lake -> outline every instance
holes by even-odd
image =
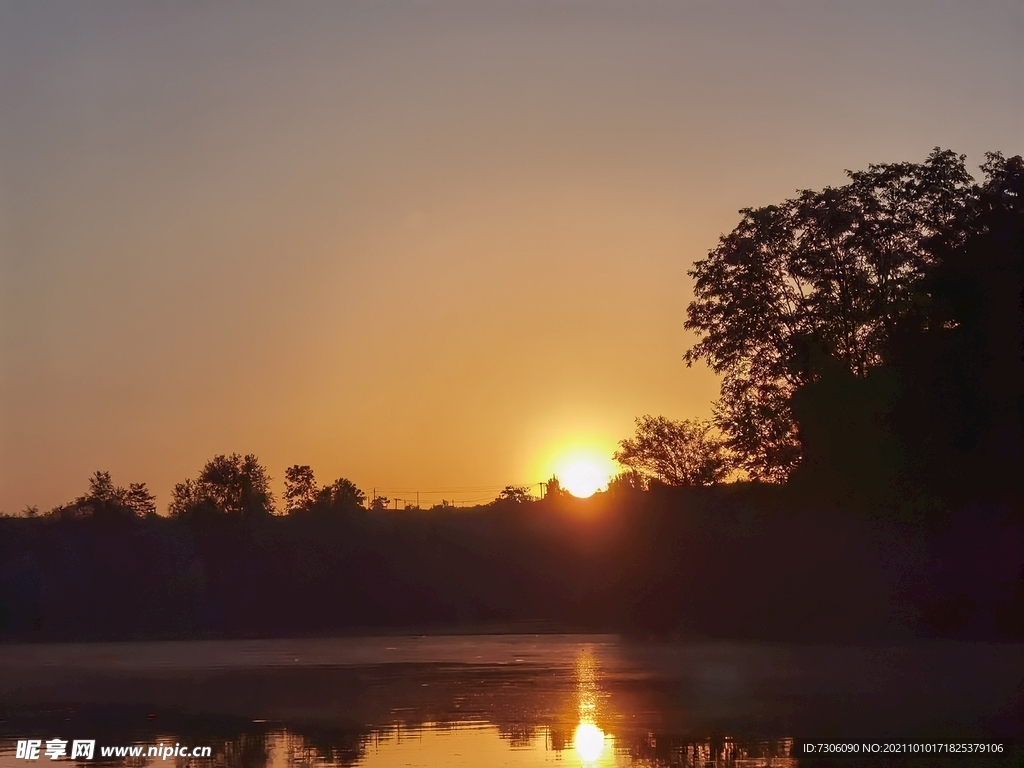
[[[0,646],[0,767],[25,765],[17,756],[17,741],[39,740],[41,760],[48,740],[95,741],[94,761],[135,766],[153,764],[240,766],[613,766],[790,766],[815,764],[801,750],[804,741],[836,740],[843,742],[934,740],[966,742],[1019,740],[1024,724],[1024,646],[961,642],[919,642],[874,646],[774,645],[755,643],[641,641],[608,635],[496,635],[393,636],[277,640],[11,645]],[[169,757],[101,757],[101,748],[165,746]],[[174,746],[209,747],[210,758],[174,756]],[[955,764],[1009,764],[1010,760],[957,758]]]

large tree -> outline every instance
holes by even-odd
[[[755,479],[784,480],[801,459],[800,439],[790,408],[790,398],[798,388],[816,380],[824,369],[837,364],[859,378],[882,363],[887,342],[894,329],[917,317],[926,317],[920,305],[928,296],[920,288],[939,247],[954,247],[964,240],[979,194],[960,154],[937,149],[922,163],[871,164],[866,171],[848,172],[849,184],[820,191],[806,190],[782,204],[741,210],[741,223],[688,272],[695,280],[695,298],[688,308],[686,327],[698,334],[698,342],[684,355],[688,365],[702,359],[723,378],[721,397],[715,408],[715,419],[744,466]]]
[[[315,476],[311,467],[307,465],[293,465],[285,470],[285,484],[284,499],[286,511],[291,514],[297,512],[309,510],[316,504],[319,492]]]
[[[216,455],[207,463],[196,480],[189,479],[174,486],[169,510],[172,515],[179,516],[204,512],[242,517],[254,517],[273,513],[275,501],[270,488],[270,476],[255,455]]]
[[[633,438],[622,440],[614,458],[619,464],[649,480],[654,480],[670,486],[706,486],[722,481],[730,473],[730,462],[722,440],[711,423],[705,420],[690,420],[674,421],[666,418],[646,415],[636,419],[636,434]]]

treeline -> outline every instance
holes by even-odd
[[[319,486],[311,466],[295,465],[285,469],[283,505],[279,505],[270,487],[272,478],[254,454],[234,454],[216,456],[207,462],[195,479],[189,478],[173,487],[167,514],[173,518],[201,519],[225,516],[250,519],[273,514],[303,515],[341,514],[361,509],[379,511],[387,508],[390,500],[382,495],[371,499],[348,478],[339,478],[329,485]],[[98,471],[89,479],[87,492],[71,502],[56,506],[42,516],[63,520],[81,519],[124,520],[141,519],[157,515],[156,499],[145,483],[132,483],[126,488],[114,485],[110,472]],[[496,502],[512,496],[522,501],[518,487],[510,486],[497,497]],[[38,507],[29,506],[22,512],[25,518],[41,517]],[[560,493],[555,479],[554,493]]]
[[[307,465],[294,465],[285,469],[283,501],[279,504],[270,486],[273,478],[254,454],[217,455],[207,462],[195,479],[190,478],[174,486],[167,510],[169,517],[196,520],[225,516],[248,519],[277,514],[322,516],[351,513],[358,510],[381,511],[388,509],[391,499],[376,494],[371,498],[352,481],[343,477],[323,486],[318,484],[313,469]],[[63,520],[81,519],[130,520],[157,516],[156,499],[145,483],[132,483],[126,488],[114,485],[110,472],[96,471],[89,480],[87,492],[71,502],[54,507],[43,516]],[[497,494],[491,505],[518,504],[537,500],[526,486],[509,485]],[[636,472],[628,471],[613,479],[608,490],[613,493],[647,486]],[[545,498],[563,498],[570,495],[553,475],[546,484]],[[40,518],[39,507],[31,506],[22,511],[25,518]],[[454,508],[454,503],[444,500],[428,509],[443,510]],[[406,503],[404,510],[419,510],[417,506]]]
[[[737,483],[708,488],[668,488],[526,502],[504,501],[474,509],[329,513],[184,515],[177,516],[0,518],[0,638],[54,640],[282,636],[403,629],[443,631],[458,628],[516,627],[674,634],[689,637],[846,641],[929,635],[981,638],[1024,638],[1024,591],[1021,579],[1023,540],[1020,524],[995,508],[975,509],[934,529],[812,504],[796,505],[792,493],[776,485]]]

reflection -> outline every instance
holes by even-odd
[[[579,721],[574,734],[574,746],[578,756],[585,765],[596,763],[601,757],[605,749],[605,743],[608,738],[603,730],[597,725],[599,696],[596,661],[590,647],[586,647],[580,653],[575,663],[577,700]]]
[[[576,729],[574,737],[574,746],[581,760],[585,763],[593,763],[599,759],[604,749],[605,739],[605,733],[593,723],[581,722]]]
[[[17,739],[96,739],[97,746],[178,743],[212,747],[210,762],[193,762],[192,768],[404,768],[476,768],[493,765],[522,768],[780,768],[798,764],[792,734],[823,731],[842,723],[859,733],[881,733],[880,715],[896,720],[911,733],[928,735],[968,711],[958,701],[985,713],[994,726],[966,724],[984,738],[1020,738],[1020,687],[1024,666],[1019,646],[917,645],[876,650],[665,643],[623,645],[586,638],[534,636],[302,640],[301,651],[280,649],[281,641],[228,642],[224,644],[97,646],[77,651],[93,667],[71,657],[68,648],[31,649],[37,662],[10,664],[11,648],[0,653],[0,768],[26,768],[15,756]],[[204,657],[171,668],[161,665],[174,652],[244,659],[248,667],[210,667]],[[893,667],[902,670],[901,686],[880,687]],[[975,673],[973,688],[959,682],[949,669]],[[391,661],[392,647],[404,642],[408,650],[402,661]],[[119,759],[109,766],[139,768],[140,763]],[[94,661],[103,653],[111,660],[104,667]]]

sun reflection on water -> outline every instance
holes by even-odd
[[[577,753],[584,764],[593,763],[599,760],[604,750],[605,736],[604,732],[593,723],[582,722],[577,726],[574,736],[574,745]]]
[[[575,665],[579,723],[576,728],[574,736],[574,746],[577,754],[584,766],[592,766],[598,762],[605,751],[606,745],[611,739],[597,724],[599,712],[599,694],[596,662],[590,648],[584,648],[578,657]]]

